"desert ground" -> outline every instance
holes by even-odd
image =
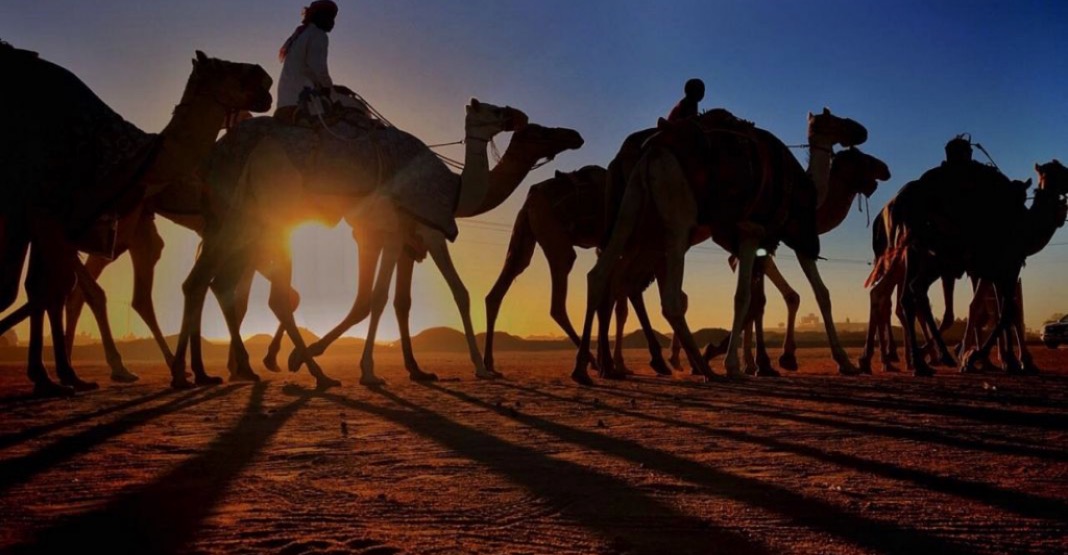
[[[1068,546],[1068,350],[1035,349],[1038,363],[1049,371],[1038,377],[963,375],[945,369],[933,380],[886,374],[855,378],[834,376],[825,349],[803,349],[801,372],[780,378],[704,384],[684,374],[654,378],[640,349],[627,352],[635,378],[582,389],[568,380],[573,351],[498,353],[503,381],[476,381],[464,354],[421,353],[422,366],[444,378],[432,386],[408,382],[398,353],[380,354],[376,368],[389,386],[372,390],[358,386],[356,358],[324,356],[324,368],[345,384],[320,394],[307,374],[267,374],[263,382],[172,392],[162,363],[130,364],[143,380],[124,386],[106,384],[107,369],[99,363],[81,362],[82,376],[101,381],[101,390],[66,399],[32,400],[21,364],[0,366],[0,551],[18,553],[376,553],[1065,553]],[[217,361],[212,373],[226,374]]]

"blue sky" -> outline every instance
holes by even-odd
[[[1068,157],[1068,64],[1068,2],[686,1],[654,2],[626,0],[559,1],[465,0],[362,2],[342,0],[338,26],[331,35],[331,66],[336,79],[356,89],[397,124],[431,143],[457,139],[462,125],[462,106],[469,97],[520,107],[539,123],[577,128],[588,140],[582,150],[561,155],[553,165],[532,175],[527,184],[589,163],[606,164],[628,133],[651,125],[677,101],[686,78],[703,77],[709,90],[702,108],[724,107],[796,144],[805,140],[805,113],[825,107],[866,124],[870,138],[864,150],[885,160],[895,176],[872,197],[872,211],[878,210],[901,185],[941,161],[944,141],[961,132],[970,132],[1011,178],[1033,178],[1033,163]],[[194,48],[227,59],[259,63],[277,75],[276,49],[299,21],[301,1],[37,1],[0,1],[0,38],[36,51],[74,71],[119,112],[148,131],[161,130],[186,78]],[[305,287],[304,323],[321,332],[339,317],[350,293],[355,261],[346,231],[311,230],[307,236],[338,251],[338,256],[298,255],[297,282]],[[863,215],[855,212],[841,228],[823,237],[825,256],[856,261],[824,265],[840,319],[867,319],[867,293],[860,287],[868,271],[870,234]],[[1024,273],[1027,321],[1034,326],[1052,312],[1068,312],[1062,277],[1068,265],[1068,236],[1061,230],[1047,250],[1033,258]],[[690,255],[686,287],[691,297],[704,296],[690,316],[692,326],[725,325],[732,278],[719,251],[700,248]],[[481,233],[478,248],[466,247],[463,230],[456,249],[457,264],[475,299],[484,297],[504,256],[507,233]],[[520,279],[515,295],[544,296],[544,310],[511,316],[506,300],[503,327],[521,333],[556,333],[548,314],[547,270],[538,254],[532,269]],[[415,328],[459,324],[437,272],[425,266],[417,271],[416,293],[429,299],[412,317]],[[168,245],[156,299],[175,297],[197,241],[193,235],[161,222]],[[582,254],[571,280],[573,318],[579,317],[584,296],[583,275],[593,262],[589,253]],[[524,189],[482,220],[510,224],[525,194]],[[816,310],[795,263],[781,263],[804,298],[802,313]],[[263,331],[274,326],[268,311],[253,307],[246,332]],[[121,305],[127,271],[116,271],[106,284]],[[768,305],[773,322],[785,313],[774,300]],[[177,329],[177,314],[165,314],[164,328]],[[392,318],[387,318],[383,336],[394,337]],[[222,336],[221,319],[208,328]],[[135,317],[127,329],[142,334]],[[476,326],[483,312],[476,301]],[[301,278],[301,267],[316,267]]]

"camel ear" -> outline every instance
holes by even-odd
[[[1032,178],[1029,178],[1023,182],[1025,190],[1031,187],[1032,185]]]
[[[196,61],[199,62],[205,62],[209,59],[208,58],[204,52],[197,49],[196,54]]]
[[[657,129],[666,129],[670,127],[670,123],[665,119],[663,117],[659,117],[657,123]]]
[[[480,103],[476,98],[472,97],[469,102],[469,106],[476,109],[480,107]]]
[[[827,107],[824,107],[823,110],[823,115],[830,115],[831,112],[830,111]]]
[[[1034,168],[1036,172],[1040,172],[1040,165],[1037,163],[1035,163],[1034,166]]]

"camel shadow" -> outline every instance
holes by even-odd
[[[1068,414],[1040,413],[1030,413],[999,408],[962,405],[938,402],[926,403],[893,399],[876,399],[852,396],[845,394],[829,394],[811,390],[798,391],[780,390],[776,388],[746,385],[740,381],[727,386],[739,392],[756,396],[795,401],[835,404],[883,410],[901,411],[902,413],[921,414],[968,419],[990,424],[1009,426],[1023,426],[1058,431],[1068,431]],[[701,384],[672,381],[654,381],[653,379],[637,378],[633,381],[640,383],[653,383],[664,386],[686,389],[708,389]]]
[[[516,413],[512,418],[521,423],[570,443],[642,465],[647,468],[704,488],[714,496],[733,500],[787,518],[794,524],[830,534],[874,552],[933,553],[949,554],[968,553],[967,549],[953,542],[914,528],[909,528],[848,513],[830,503],[794,492],[779,486],[748,477],[734,474],[631,441],[571,427],[534,416]],[[507,415],[502,410],[489,403],[463,393],[431,384],[420,384],[443,394],[485,409]]]
[[[485,466],[494,472],[525,488],[553,507],[560,517],[576,523],[629,553],[707,553],[719,551],[737,553],[771,553],[766,546],[739,533],[721,528],[700,518],[679,511],[672,505],[653,498],[620,479],[575,463],[551,457],[535,449],[507,441],[491,434],[462,424],[401,398],[382,387],[370,390],[402,408],[392,409],[326,392],[319,395],[341,406],[387,420]],[[672,533],[655,536],[648,531],[659,522]],[[634,528],[634,522],[648,523]]]
[[[0,435],[0,449],[4,449],[58,430],[110,414],[126,410],[159,399],[172,393],[169,389],[146,395],[93,411],[50,423],[31,427],[17,432]]]
[[[64,437],[34,452],[15,458],[0,462],[0,495],[14,487],[29,480],[34,476],[58,465],[90,450],[99,444],[128,432],[143,424],[159,417],[226,396],[242,386],[238,385],[231,385],[213,390],[197,390],[179,396],[163,404],[127,414],[114,421],[99,425],[71,436]]]
[[[882,476],[889,479],[907,482],[925,489],[966,498],[1009,511],[1024,517],[1057,520],[1068,513],[1068,503],[1060,500],[1007,489],[979,482],[944,476],[839,452],[824,451],[807,445],[758,436],[742,431],[715,428],[675,419],[654,416],[635,411],[559,396],[526,387],[501,384],[505,386],[561,401],[582,405],[591,409],[606,410],[625,416],[682,428],[690,429],[706,435],[764,447],[809,458],[862,473]],[[791,419],[789,414],[770,411],[751,411],[755,414]],[[600,392],[627,399],[633,399],[620,391],[611,392],[601,388]],[[732,406],[730,410],[745,410]],[[706,408],[723,408],[705,405]]]
[[[149,483],[120,495],[102,508],[68,518],[36,535],[32,541],[15,547],[12,553],[77,553],[90,546],[102,553],[182,553],[234,480],[256,455],[296,412],[310,400],[310,396],[304,395],[269,414],[264,414],[264,398],[269,384],[261,382],[251,387],[248,403],[239,421],[230,429],[216,437],[203,453],[191,458]]]

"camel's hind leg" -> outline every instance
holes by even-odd
[[[773,368],[767,350],[764,335],[763,323],[766,304],[764,269],[767,265],[757,263],[755,270],[755,275],[752,305],[750,309],[753,329],[756,342],[756,376],[776,377],[780,375],[778,371]]]
[[[449,286],[458,309],[460,313],[470,356],[475,368],[475,376],[481,378],[492,378],[501,377],[500,373],[487,369],[478,348],[470,315],[470,296],[459,275],[450,256],[445,237],[439,232],[423,227],[421,233],[430,254],[442,275]]]
[[[388,301],[388,296],[392,278],[400,253],[400,246],[398,242],[390,241],[384,245],[381,251],[381,258],[370,301],[370,319],[361,362],[361,375],[360,384],[367,386],[375,386],[384,385],[384,381],[374,375],[374,368],[373,353],[378,324],[382,313]]]
[[[626,296],[621,296],[614,302],[615,308],[615,320],[616,326],[615,341],[613,347],[613,354],[612,358],[615,373],[622,375],[633,375],[633,371],[628,368],[625,362],[623,354],[623,346],[626,321],[629,315]]]
[[[394,307],[400,332],[402,348],[406,370],[408,371],[410,380],[418,382],[432,382],[438,380],[438,376],[433,373],[423,371],[415,358],[412,344],[410,328],[410,314],[412,303],[412,283],[415,259],[402,250],[397,265],[397,272],[395,290]]]
[[[106,359],[111,369],[111,380],[120,383],[131,383],[140,379],[125,367],[114,341],[106,311],[106,298],[104,290],[89,274],[86,267],[76,260],[73,265],[78,285],[97,322],[105,352]],[[72,338],[68,338],[67,345],[72,345]],[[72,326],[68,323],[67,330],[73,330]],[[68,301],[67,308],[72,305]],[[72,353],[72,348],[66,352]]]
[[[736,283],[736,289],[734,297],[734,311],[733,320],[728,348],[724,363],[728,376],[737,377],[744,375],[738,359],[738,344],[745,326],[749,319],[749,311],[751,300],[752,277],[758,245],[758,240],[747,238],[742,240],[739,250]]]
[[[656,374],[662,376],[670,376],[673,372],[663,357],[662,348],[658,338],[655,334],[645,305],[642,291],[636,291],[631,294],[629,298],[637,316],[647,343],[650,356],[650,365]]]
[[[803,271],[811,286],[825,324],[825,328],[831,348],[833,358],[837,362],[839,373],[845,375],[856,375],[860,372],[852,363],[842,346],[837,333],[834,322],[829,292],[822,280],[815,259],[799,254],[798,259]]]
[[[787,308],[787,315],[785,335],[783,345],[783,352],[779,359],[779,366],[785,370],[790,371],[798,371],[798,365],[796,357],[795,323],[800,304],[800,296],[789,284],[778,268],[773,257],[767,257],[764,266],[765,275],[775,286],[782,296]]]
[[[211,287],[219,303],[230,334],[230,360],[229,368],[231,381],[241,381],[258,382],[259,378],[251,368],[250,359],[240,334],[240,329],[247,304],[247,291],[240,290],[246,281],[246,276],[253,275],[246,260],[235,258],[226,263],[213,281]]]
[[[527,205],[520,210],[513,227],[505,260],[498,278],[485,298],[487,332],[483,357],[485,366],[488,370],[495,371],[495,364],[493,355],[495,327],[503,300],[515,279],[529,266],[536,244],[535,236],[530,227]],[[545,251],[550,261],[550,270],[553,274],[553,297],[555,300],[557,283],[551,255]],[[578,338],[573,329],[568,321],[565,330],[572,341],[577,343]],[[566,319],[566,307],[563,315]]]

